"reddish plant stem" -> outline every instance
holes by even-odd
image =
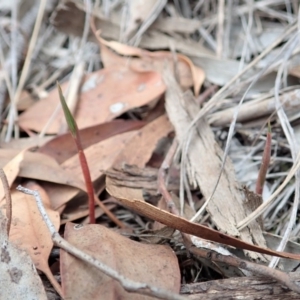
[[[96,203],[115,224],[121,228],[126,228],[127,226],[114,215],[106,206],[102,201],[98,199],[97,195],[94,194],[94,198]]]
[[[93,187],[89,169],[85,154],[84,153],[79,135],[78,133],[77,135],[74,139],[78,150],[78,154],[83,174],[85,182],[87,188],[88,198],[89,212],[90,222],[91,224],[95,224],[95,208],[94,193],[94,189]]]
[[[260,195],[262,195],[263,189],[265,182],[266,176],[270,162],[271,152],[271,132],[270,121],[268,124],[268,134],[267,132],[266,142],[263,154],[261,167],[260,168],[258,178],[256,184],[256,193]]]
[[[212,95],[217,91],[218,87],[217,85],[212,85],[206,89],[203,93],[198,96],[195,100],[197,104],[202,105],[206,100],[206,99]]]
[[[172,162],[174,156],[176,152],[178,145],[176,138],[174,138],[173,142],[161,166],[158,172],[158,191],[160,192],[164,199],[170,212],[174,214],[175,215],[179,216],[179,212],[177,209],[172,197],[168,191],[166,186],[165,183],[166,176]]]
[[[76,144],[78,151],[79,158],[87,189],[88,196],[89,202],[89,214],[90,222],[91,224],[95,224],[95,202],[97,203],[106,214],[115,224],[121,228],[126,228],[125,224],[116,218],[116,216],[103,204],[101,200],[98,200],[97,196],[95,195],[93,186],[87,161],[83,150],[82,147],[81,141],[78,133],[75,139]]]

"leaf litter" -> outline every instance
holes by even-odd
[[[300,258],[298,234],[300,229],[298,212],[299,192],[299,124],[299,69],[297,25],[299,9],[295,1],[258,1],[254,2],[196,1],[107,1],[99,2],[66,0],[58,2],[20,0],[17,4],[5,0],[1,5],[1,52],[0,103],[2,120],[0,162],[10,186],[12,217],[7,220],[1,215],[1,224],[11,223],[9,241],[2,242],[19,250],[10,256],[19,260],[27,253],[35,267],[46,275],[59,295],[73,299],[113,299],[117,297],[147,299],[151,296],[166,299],[201,297],[197,290],[204,280],[217,287],[222,277],[233,293],[227,298],[236,299],[234,292],[242,293],[247,288],[230,280],[236,275],[240,284],[256,275],[275,280],[270,284],[274,294],[281,297],[284,291],[276,288],[280,285],[289,287],[291,297],[297,297],[299,276],[297,272]],[[58,79],[77,123],[98,204],[104,205],[120,222],[117,227],[101,208],[96,205],[97,225],[90,225],[87,192],[74,141],[68,132],[59,101],[59,95],[55,84]],[[46,210],[55,227],[71,245],[60,244],[47,228],[45,215],[41,216],[33,197],[14,190],[20,182],[26,188],[38,191]],[[10,293],[40,293],[39,300],[46,296],[35,270],[18,290],[7,284]],[[10,201],[4,196],[8,190],[1,187],[1,214],[7,210]],[[252,281],[248,288],[255,290],[252,300],[263,295],[255,289],[256,282]],[[39,291],[29,292],[32,282],[37,282]],[[226,298],[223,287],[216,296]],[[262,196],[255,194],[255,186],[259,186]],[[20,272],[2,280],[13,280]],[[28,267],[28,258],[19,267]],[[210,299],[211,292],[208,288],[205,298]],[[64,247],[59,256],[56,247]],[[272,129],[272,137],[268,130],[268,122]],[[85,253],[78,256],[78,249]],[[262,174],[260,165],[265,166]]]

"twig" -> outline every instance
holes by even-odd
[[[237,224],[237,229],[240,230],[244,228],[246,226],[253,220],[260,216],[269,206],[276,198],[284,188],[290,181],[292,178],[296,173],[300,167],[300,151],[299,153],[292,168],[290,170],[284,181],[268,199],[254,211],[244,219]]]
[[[97,195],[95,193],[94,197],[95,201],[98,205],[103,211],[115,224],[121,228],[126,228],[126,225],[115,216],[106,206],[102,201],[98,199]]]
[[[118,281],[126,291],[150,296],[155,297],[161,299],[180,300],[184,300],[188,298],[182,296],[160,288],[155,287],[151,285],[144,283],[137,282],[126,278],[115,270],[106,265],[93,257],[83,252],[72,245],[61,237],[50,220],[46,212],[41,199],[39,192],[35,190],[31,190],[23,187],[19,185],[16,189],[26,194],[34,196],[39,210],[51,234],[53,243],[59,247],[63,249],[72,255],[91,265],[95,267],[108,276]]]
[[[207,259],[217,262],[223,263],[252,272],[258,274],[272,278],[283,284],[290,289],[295,292],[300,293],[300,286],[297,285],[288,274],[279,270],[272,269],[266,266],[246,261],[242,259],[236,257],[224,255],[217,253],[217,252],[200,249],[195,246],[184,236],[185,240],[184,243],[189,251],[190,251],[194,254]]]
[[[194,216],[191,221],[197,220],[203,212],[205,208],[211,200],[214,195],[217,188],[223,172],[226,161],[229,151],[230,143],[234,134],[234,130],[240,108],[244,101],[246,96],[249,91],[258,80],[263,73],[267,70],[268,66],[265,66],[256,76],[244,93],[238,105],[235,110],[231,124],[229,130],[225,148],[221,166],[220,172],[210,196],[203,205]],[[204,115],[204,110],[207,114],[210,109],[210,105],[215,102],[218,97],[229,87],[227,83],[226,85],[221,88],[199,112],[190,124],[186,130],[187,134],[187,141],[191,133],[191,129]],[[249,66],[253,67],[261,58],[269,52],[272,48],[268,47],[244,69],[240,72],[240,76],[247,72],[250,68]],[[286,44],[281,51],[276,57],[273,61],[279,57],[285,49]],[[181,164],[184,165],[186,159],[182,154],[182,160]],[[236,75],[230,82],[232,83],[239,78]],[[279,39],[271,45],[274,47],[278,44]],[[249,222],[241,228],[237,228],[240,230],[250,223]],[[281,36],[281,40],[285,37]],[[289,29],[294,28],[295,30],[294,26]],[[289,30],[286,32],[290,32]],[[187,142],[184,143],[188,144]],[[241,227],[241,225],[238,226]]]
[[[225,0],[219,0],[218,3],[218,21],[217,40],[217,44],[216,55],[219,59],[220,58],[222,57],[224,36],[224,16]]]
[[[140,41],[142,36],[146,31],[153,23],[157,18],[160,13],[163,9],[167,3],[167,0],[159,0],[161,1],[156,1],[154,6],[151,9],[147,17],[141,25],[134,36],[129,42],[129,44],[136,46],[138,45]]]
[[[10,191],[9,184],[5,173],[1,167],[0,169],[0,176],[5,194],[6,202],[6,208],[7,226],[7,236],[9,236],[10,229],[11,225],[12,215],[12,203]]]
[[[202,105],[208,97],[215,93],[217,91],[218,87],[217,85],[212,85],[210,86],[202,93],[198,96],[195,100],[197,104]]]
[[[174,138],[173,142],[158,172],[157,183],[158,181],[158,191],[160,192],[164,199],[170,212],[176,215],[179,215],[179,211],[178,211],[174,202],[170,194],[167,190],[165,183],[166,176],[175,154],[178,146],[178,142],[176,138]]]
[[[285,39],[287,35],[288,35],[297,29],[297,24],[294,24],[290,27],[271,44],[240,72],[237,74],[225,85],[213,96],[204,108],[200,110],[196,116],[187,129],[188,133],[195,124],[196,124],[199,119],[208,114],[225,91],[233,85],[233,83],[243,76],[243,75],[251,69],[264,57],[274,48]]]

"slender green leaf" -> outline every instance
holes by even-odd
[[[59,93],[60,101],[64,112],[65,118],[67,122],[70,132],[74,138],[75,137],[76,137],[77,130],[77,126],[74,118],[68,107],[64,97],[60,86],[58,82],[57,81],[57,85]]]

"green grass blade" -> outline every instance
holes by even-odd
[[[70,132],[74,138],[75,137],[77,136],[77,126],[74,118],[68,107],[64,97],[60,86],[58,82],[57,81],[57,85],[59,93],[60,101],[64,112],[65,118],[69,128]]]

